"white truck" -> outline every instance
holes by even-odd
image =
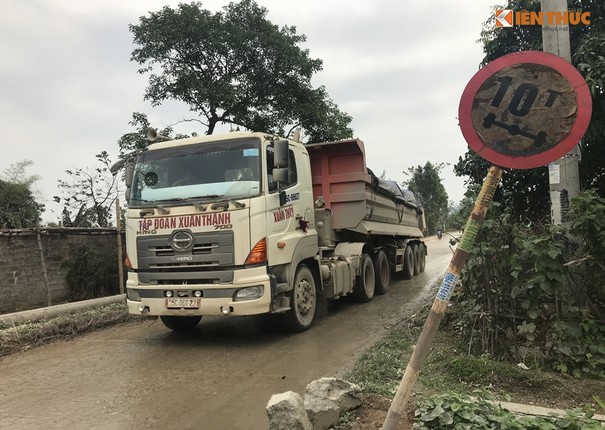
[[[213,135],[153,143],[127,165],[125,175],[127,203],[126,224],[127,305],[130,313],[159,317],[168,328],[175,330],[191,329],[198,324],[202,316],[239,316],[271,313],[279,314],[286,328],[294,333],[310,328],[320,307],[330,300],[350,295],[357,301],[366,302],[388,290],[392,273],[407,278],[424,271],[427,248],[422,240],[425,222],[422,208],[410,192],[378,179],[367,169],[363,142],[357,139],[306,145],[264,133],[235,132],[223,135]]]

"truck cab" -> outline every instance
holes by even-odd
[[[315,226],[309,155],[303,144],[262,133],[236,132],[220,136],[204,136],[152,144],[139,154],[126,176],[127,187],[126,236],[129,267],[127,285],[127,302],[130,313],[159,316],[168,327],[176,330],[194,327],[203,315],[250,315],[275,312],[284,313],[296,329],[304,329],[315,313],[316,295],[310,293],[307,284],[314,287],[317,274],[308,270],[299,282],[305,291],[292,291],[298,266],[312,267],[318,253],[318,244]],[[310,294],[307,306],[292,308],[292,294]]]

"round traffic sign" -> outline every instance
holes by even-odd
[[[592,103],[589,89],[582,75],[567,61],[556,55],[538,51],[524,51],[503,56],[489,63],[473,76],[464,90],[459,107],[459,120],[462,133],[470,147],[483,158],[502,167],[525,169],[546,165],[563,156],[577,144],[587,129],[591,117]]]

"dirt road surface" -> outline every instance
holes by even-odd
[[[265,407],[272,394],[291,390],[302,394],[307,383],[324,376],[338,376],[353,364],[357,355],[381,337],[390,326],[433,300],[438,280],[444,273],[452,255],[446,235],[441,240],[429,238],[426,272],[408,281],[393,281],[389,293],[363,305],[343,299],[331,306],[328,315],[320,317],[309,331],[296,335],[284,334],[265,317],[204,318],[196,330],[186,334],[171,332],[159,322],[144,320],[84,335],[69,341],[59,342],[0,359],[0,430],[69,429],[196,429],[211,430],[268,429]]]

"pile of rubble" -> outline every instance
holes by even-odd
[[[360,407],[362,403],[360,387],[339,378],[322,378],[308,384],[305,390],[304,399],[298,393],[291,391],[273,395],[269,401],[266,408],[269,419],[269,430],[326,430],[335,425],[343,413]]]

